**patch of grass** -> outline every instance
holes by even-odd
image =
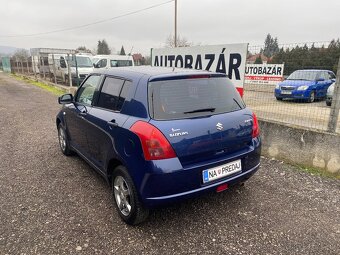
[[[312,175],[324,177],[335,179],[336,179],[340,180],[340,173],[335,173],[335,174],[328,172],[327,171],[312,167],[308,167],[300,165],[296,165],[295,163],[294,167],[295,165],[298,169],[299,170],[308,173]]]
[[[11,74],[12,77],[16,79],[21,81],[25,81],[25,82],[41,88],[54,94],[55,95],[59,96],[63,94],[65,94],[66,91],[57,87],[52,86],[44,83],[42,82],[32,80],[24,76],[22,76],[15,74]]]
[[[287,160],[287,159],[276,158],[273,160],[279,161],[283,163],[292,167],[294,167],[289,169],[295,169],[293,170],[304,172],[314,176],[318,176],[323,177],[340,180],[340,173],[331,173],[323,169],[318,168],[295,163]],[[271,159],[267,157],[263,155],[261,155],[265,158],[270,160]]]

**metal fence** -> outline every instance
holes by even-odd
[[[287,84],[282,84],[282,81],[272,82],[247,82],[244,86],[244,100],[249,107],[253,109],[260,119],[285,123],[299,127],[340,133],[339,98],[340,91],[339,87],[340,65],[339,59],[340,55],[340,44],[338,40],[326,43],[292,44],[280,46],[270,54],[265,55],[265,46],[250,46],[248,50],[248,64],[256,62],[259,63],[267,63],[284,64],[283,80],[285,79],[296,70],[306,69],[313,70],[328,70],[334,72],[337,78],[335,83],[335,77],[323,77],[320,79],[314,75],[321,72],[315,72],[308,71],[309,77],[300,77],[299,81],[293,81],[291,76]],[[326,92],[333,80],[334,91],[331,106],[326,105]],[[294,97],[300,93],[300,98]],[[281,93],[288,93],[281,97]]]
[[[280,81],[272,83],[246,82],[244,85],[244,100],[247,105],[254,110],[260,119],[279,122],[305,128],[320,130],[335,133],[340,133],[340,118],[339,114],[340,102],[340,91],[339,87],[340,83],[340,64],[339,60],[340,56],[340,42],[338,41],[301,44],[293,44],[279,45],[268,49],[268,46],[250,46],[248,50],[247,65],[260,62],[265,63],[284,64],[283,74],[282,79],[286,78],[296,70],[304,69],[327,70],[334,72],[337,78],[334,88],[334,92],[331,106],[326,105],[325,94],[325,88],[322,95],[316,90],[312,101],[310,98],[296,99],[283,99],[277,98],[274,92]],[[62,84],[71,84],[71,80],[57,80],[55,76],[51,75],[51,67],[48,63],[47,57],[42,54],[36,58],[32,56],[26,60],[11,59],[11,71],[33,76],[47,80],[51,82]]]

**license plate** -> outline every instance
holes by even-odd
[[[205,169],[202,173],[203,179],[203,183],[205,183],[222,178],[229,175],[239,172],[242,170],[241,167],[241,160],[237,160],[232,162],[231,162],[217,167],[206,170]]]
[[[293,93],[290,91],[281,91],[281,94],[289,95]]]

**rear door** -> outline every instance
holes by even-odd
[[[149,106],[152,119],[150,123],[156,126],[168,139],[175,151],[182,164],[184,165],[211,159],[217,157],[222,154],[229,154],[246,148],[252,140],[252,113],[247,109],[235,88],[227,78],[219,77],[202,77],[198,76],[197,78],[190,77],[186,79],[168,80],[158,81],[149,83]]]
[[[106,77],[98,97],[98,100],[92,110],[86,117],[86,119],[90,124],[88,129],[86,129],[86,134],[89,146],[90,160],[100,169],[104,169],[107,157],[112,157],[115,150],[114,148],[123,138],[120,134],[123,125],[129,116],[120,113],[120,112],[131,86],[131,82],[120,78],[110,77]]]

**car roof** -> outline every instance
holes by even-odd
[[[127,60],[131,60],[132,58],[132,56],[126,55],[95,55],[92,57],[97,58],[116,58],[120,60],[126,59]]]
[[[208,71],[202,70],[187,69],[181,68],[165,67],[143,66],[131,66],[127,67],[117,67],[109,69],[102,70],[98,70],[98,73],[108,75],[123,77],[134,79],[139,78],[143,76],[148,76],[150,80],[155,80],[166,79],[172,77],[177,77],[195,75],[207,75],[211,76],[212,75],[218,77],[226,77],[226,74],[220,73],[216,73]]]

